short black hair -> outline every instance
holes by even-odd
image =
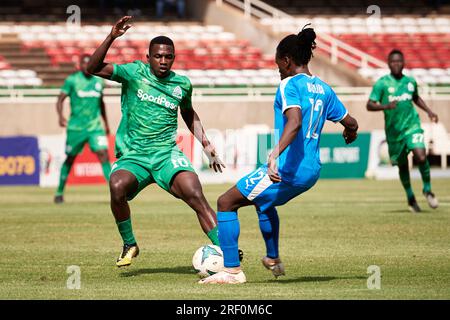
[[[392,49],[388,55],[388,60],[392,55],[397,54],[402,55],[400,56],[404,57],[404,55],[402,51],[398,49],[393,49],[393,51]]]
[[[172,46],[175,50],[175,47],[173,41],[168,37],[164,36],[158,36],[154,38],[153,38],[150,43],[149,46],[149,52],[150,52],[153,45],[159,44]]]
[[[287,56],[291,57],[297,66],[303,65],[307,65],[311,59],[313,55],[312,51],[317,47],[315,42],[316,36],[315,32],[313,28],[304,28],[310,24],[306,24],[303,28],[297,35],[293,34],[287,36],[281,40],[277,47],[277,55],[281,58]]]

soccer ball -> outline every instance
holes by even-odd
[[[224,266],[224,262],[222,250],[219,246],[210,244],[199,247],[193,255],[192,264],[199,277],[203,278],[214,274],[222,270]]]

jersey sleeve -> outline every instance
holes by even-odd
[[[374,85],[370,94],[369,99],[370,100],[377,102],[381,102],[383,95],[383,91],[384,87],[383,83],[380,78]]]
[[[187,91],[186,95],[183,98],[180,104],[180,108],[183,109],[191,109],[192,107],[192,97],[193,87],[191,83],[188,78],[187,83],[188,81]]]
[[[127,82],[134,78],[139,68],[138,62],[134,62],[125,64],[113,64],[113,73],[111,77],[111,80],[121,83]]]
[[[330,90],[330,95],[328,100],[327,113],[327,118],[325,119],[335,122],[335,123],[340,121],[349,113],[343,104],[339,99],[336,94],[333,90]]]
[[[299,92],[295,85],[296,84],[292,81],[288,81],[284,83],[282,82],[280,85],[280,92],[282,100],[282,113],[284,113],[287,109],[295,107],[301,109]]]
[[[62,87],[61,88],[61,92],[67,95],[70,95],[72,91],[73,85],[72,77],[67,77]]]

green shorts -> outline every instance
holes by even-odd
[[[108,149],[108,141],[104,130],[92,131],[82,131],[68,130],[67,135],[66,146],[65,151],[67,155],[73,156],[77,155],[82,152],[85,143],[89,143],[90,149],[94,152]]]
[[[414,149],[425,149],[424,136],[423,131],[422,129],[405,136],[402,140],[393,142],[388,142],[389,155],[392,165],[401,165],[407,162],[407,155]]]
[[[151,153],[152,154],[140,154],[130,153],[119,158],[112,166],[111,174],[116,171],[121,170],[125,170],[131,172],[136,178],[138,182],[138,188],[134,193],[127,195],[127,200],[132,200],[139,192],[152,183],[156,182],[160,187],[169,192],[175,174],[182,171],[190,171],[196,173],[190,161],[180,149],[176,146],[172,148],[159,150]]]

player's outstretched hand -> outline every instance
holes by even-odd
[[[211,144],[210,144],[204,148],[204,151],[208,158],[210,163],[209,162],[209,167],[214,169],[215,172],[219,172],[218,171],[222,173],[222,168],[225,168],[225,166],[221,159],[219,158],[215,149],[213,145]]]
[[[437,123],[439,121],[438,118],[437,114],[433,113],[435,112],[430,111],[428,114],[429,117],[432,122]]]
[[[348,130],[346,127],[343,132],[343,136],[346,143],[347,144],[349,144],[356,140],[357,136],[357,131],[353,130]]]
[[[276,159],[269,157],[268,164],[268,174],[271,181],[275,183],[281,182],[282,180],[278,173],[278,167],[277,169]]]
[[[125,16],[118,20],[112,28],[110,35],[114,39],[123,35],[131,26],[131,24],[128,24],[128,21],[133,17],[131,16]]]
[[[60,119],[58,120],[60,128],[61,127],[66,127],[67,123],[67,120],[62,116],[58,118]]]

